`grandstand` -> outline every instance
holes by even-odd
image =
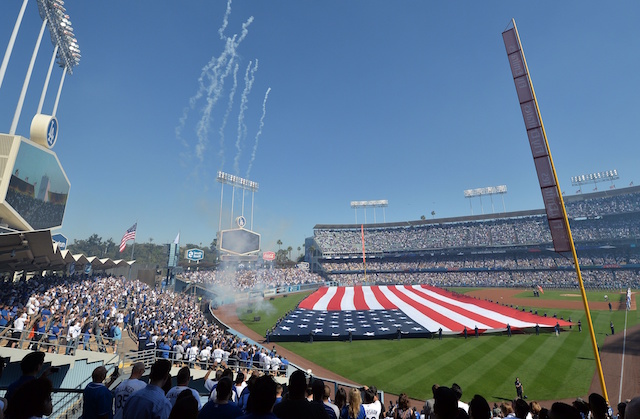
[[[366,255],[366,279],[362,253],[361,225],[315,225],[313,237],[306,240],[306,257],[315,272],[319,272],[330,282],[345,285],[360,283],[420,283],[444,287],[455,286],[497,286],[501,287],[522,286],[576,287],[577,281],[571,259],[554,252],[544,209],[507,213],[365,225],[364,240]],[[640,254],[637,245],[640,233],[640,186],[569,196],[565,201],[586,287],[622,288],[639,286]]]

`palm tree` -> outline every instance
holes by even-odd
[[[431,214],[433,218],[435,218],[436,212],[432,210]]]
[[[425,215],[421,215],[420,218],[422,220],[426,220],[426,219]]]
[[[300,256],[301,247],[299,246],[297,247],[298,253]]]
[[[277,245],[279,246],[279,250],[280,250],[280,246],[284,243],[279,239],[277,241]]]
[[[291,260],[291,253],[293,249],[292,246],[288,246],[287,250],[289,255],[289,259]]]

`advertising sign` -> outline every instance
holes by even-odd
[[[56,234],[52,236],[52,238],[53,242],[58,244],[58,248],[61,250],[66,250],[68,239],[64,235],[60,234]]]
[[[193,248],[195,249],[190,249],[186,250],[186,258],[189,260],[194,261],[198,261],[204,259],[204,251],[200,249],[197,249]]]
[[[276,256],[275,252],[271,251],[267,251],[263,253],[263,260],[267,261],[271,261],[275,260]]]

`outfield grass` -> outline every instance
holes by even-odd
[[[513,296],[517,298],[525,298],[533,300],[553,300],[582,301],[581,294],[579,289],[568,289],[558,290],[554,289],[552,290],[544,290],[544,292],[540,294],[540,297],[534,297],[532,290],[526,290]],[[610,301],[615,308],[620,301],[624,302],[626,295],[620,293],[620,290],[588,290],[586,293],[588,302],[601,302]],[[609,300],[604,300],[606,295]],[[532,300],[531,305],[536,303]]]
[[[515,397],[514,377],[519,376],[529,399],[545,400],[586,396],[595,370],[595,364],[584,312],[579,310],[558,310],[557,315],[574,320],[582,319],[583,330],[580,334],[576,327],[557,336],[551,333],[544,333],[539,336],[515,334],[511,337],[492,335],[466,339],[459,337],[446,338],[441,341],[429,339],[415,339],[342,342],[282,343],[284,347],[315,363],[362,384],[374,385],[385,391],[397,394],[405,392],[415,399],[431,398],[431,384],[451,385],[454,381],[463,387],[464,399],[471,399],[474,394],[480,394],[491,400],[508,399]],[[306,294],[267,301],[269,309],[256,311],[240,318],[250,327],[262,335],[283,314],[304,298]],[[599,346],[610,331],[609,322],[613,320],[618,334],[623,330],[625,311],[591,311],[595,332]],[[631,311],[629,315],[629,327],[640,322],[638,311]],[[253,322],[253,315],[261,316],[261,322]]]

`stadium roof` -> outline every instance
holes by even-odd
[[[133,264],[136,261],[112,260],[108,258],[100,259],[94,256],[88,257],[81,254],[72,254],[67,250],[60,250],[57,244],[53,242],[49,229],[40,231],[18,232],[0,234],[0,272],[6,272],[25,271],[29,272],[49,270],[66,270],[70,264],[84,265],[91,264],[93,270],[104,270]]]
[[[484,221],[500,219],[534,216],[541,216],[546,215],[545,209],[536,209],[532,210],[509,212],[442,218],[419,220],[385,223],[367,223],[365,228],[382,228],[405,227],[435,224],[458,223],[476,221]],[[563,196],[564,204],[588,200],[640,193],[640,186],[632,186],[618,189],[608,189],[596,192]],[[314,230],[334,229],[360,229],[361,223],[356,224],[318,224],[314,226]]]

